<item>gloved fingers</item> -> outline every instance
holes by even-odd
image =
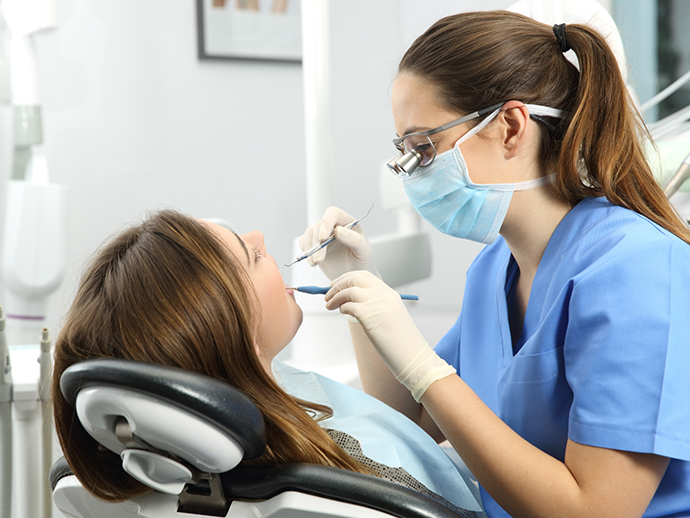
[[[392,300],[394,304],[400,302],[400,298],[398,294],[384,283],[384,282],[369,271],[359,271],[355,272],[349,272],[343,275],[331,283],[331,288],[326,294],[324,299],[328,310],[333,310],[340,307],[343,313],[342,305],[349,303],[362,306],[365,303],[369,303]],[[359,310],[350,309],[347,314],[357,317],[360,317],[352,311],[359,312]]]
[[[336,241],[351,250],[355,257],[363,262],[367,262],[371,255],[371,247],[368,241],[360,229],[349,229],[342,227],[336,227],[335,232],[335,237]]]
[[[314,227],[310,227],[305,230],[303,235],[299,237],[298,242],[299,247],[303,252],[311,247],[313,242]]]
[[[345,288],[357,286],[364,288],[369,288],[377,286],[383,286],[388,287],[381,279],[371,272],[366,270],[358,270],[344,273],[330,283],[331,290],[326,295],[326,300],[329,300],[329,294],[344,290]],[[333,288],[337,288],[335,292],[333,292]]]
[[[347,213],[336,207],[329,207],[324,213],[322,219],[314,225],[305,230],[304,234],[299,238],[298,243],[303,252],[317,245],[329,237],[337,226],[341,226],[351,222],[354,218]],[[309,257],[308,262],[311,266],[315,266],[323,261],[328,253],[325,247]]]
[[[346,302],[338,308],[341,314],[345,315],[352,318],[354,322],[359,322],[359,319],[357,317],[358,313],[358,308],[356,303],[352,302]]]
[[[326,256],[327,250],[328,249],[324,248],[311,255],[307,260],[309,265],[313,267],[317,265],[322,262],[325,258]]]
[[[318,242],[325,240],[332,234],[336,226],[342,226],[352,222],[355,218],[337,207],[332,206],[326,209],[321,221],[314,226],[316,231],[315,236],[316,239],[312,246]]]
[[[299,237],[298,242],[299,247],[303,252],[309,249],[314,245],[315,241],[318,242],[315,238],[316,232],[315,234],[316,228],[314,227],[310,227],[305,230],[303,235]],[[324,259],[325,255],[325,250],[321,250],[308,258],[308,262],[310,266],[315,266]]]
[[[377,294],[373,292],[374,288],[365,289],[358,286],[347,286],[345,287],[331,288],[325,297],[326,307],[329,310],[334,310],[340,308],[343,313],[342,307],[344,304],[357,305],[377,299]],[[351,311],[347,314],[354,316]]]
[[[329,207],[324,213],[323,218],[314,225],[306,229],[302,236],[298,239],[298,243],[303,252],[307,250],[328,237],[336,226],[341,226],[353,220],[354,218],[337,207]]]

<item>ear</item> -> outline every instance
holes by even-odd
[[[524,146],[527,139],[530,117],[526,106],[521,101],[510,101],[504,104],[498,116],[498,118],[501,123],[501,141],[504,152],[504,158],[509,159],[516,157],[520,152]]]

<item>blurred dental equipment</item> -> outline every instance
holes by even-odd
[[[331,129],[330,92],[330,37],[329,0],[312,0],[301,3],[302,31],[302,58],[306,167],[307,218],[305,228],[320,220],[326,209],[333,204],[332,193],[332,181],[334,165]],[[347,323],[339,314],[327,312],[321,299],[297,293],[304,317],[304,322],[282,359],[286,363],[307,371],[313,371],[344,383],[359,386],[357,368]],[[420,231],[420,220],[403,192],[392,194],[380,189],[384,209],[396,213],[397,227],[395,232],[381,236],[367,236],[376,256],[377,267],[385,282],[392,288],[426,278],[431,274],[431,255],[428,235]],[[311,268],[303,262],[290,269],[290,276],[285,282],[293,286],[326,285],[329,281],[319,268]],[[303,254],[296,237],[293,243],[294,258]],[[379,166],[375,163],[372,168],[374,173]],[[328,349],[322,346],[328,342]]]
[[[690,154],[688,154],[674,175],[670,179],[664,188],[664,193],[669,199],[689,177],[690,179]]]
[[[2,307],[0,307],[0,432],[0,518],[10,518],[12,507],[12,456],[13,452],[12,443],[12,384],[11,361],[5,330],[6,320]]]
[[[36,33],[56,28],[55,0],[2,0],[2,43],[9,42],[10,52],[2,52],[0,94],[9,109],[1,111],[3,127],[12,128],[0,135],[3,158],[0,180],[6,193],[2,257],[0,267],[2,281],[3,327],[2,348],[8,350],[8,357],[0,350],[4,369],[0,394],[0,407],[11,406],[11,424],[3,423],[2,449],[9,445],[11,456],[0,454],[0,471],[3,475],[0,485],[0,518],[52,517],[52,501],[48,475],[52,460],[52,419],[50,413],[51,342],[45,323],[49,296],[56,290],[62,280],[66,254],[66,187],[49,182],[48,163],[42,151],[43,130],[35,44]]]
[[[306,183],[307,205],[307,220],[310,225],[319,220],[326,208],[330,206],[333,169],[330,99],[330,61],[329,0],[312,0],[301,4],[302,60],[303,92],[305,125]]]
[[[328,237],[312,247],[300,255],[291,263],[283,265],[283,268],[291,266],[313,255],[320,250],[332,243],[335,239],[334,233],[331,233]],[[365,215],[343,226],[346,229],[351,229],[368,216],[374,205],[373,203]]]
[[[34,151],[31,158],[29,176],[26,180],[11,180],[9,184],[5,220],[2,276],[5,292],[4,296],[8,322],[8,337],[11,345],[35,343],[44,325],[49,297],[58,287],[63,277],[66,258],[67,190],[64,186],[49,183],[46,159]]]
[[[319,294],[324,295],[331,289],[330,287],[308,286],[302,286],[296,287],[286,286],[286,289],[291,289],[300,292],[310,294]],[[416,295],[400,294],[401,299],[406,300],[413,300],[417,301],[420,298]]]
[[[690,106],[687,106],[674,113],[658,121],[647,124],[651,134],[655,141],[668,141],[676,137],[680,137],[684,140],[688,139],[686,133],[690,132]],[[677,80],[651,99],[642,105],[640,109],[645,111],[657,105],[687,83],[690,82],[690,70]]]
[[[13,143],[14,147],[11,179],[8,185],[3,246],[2,275],[4,291],[9,345],[35,343],[44,325],[48,296],[56,290],[62,279],[65,260],[66,190],[64,186],[50,183],[48,164],[40,146],[43,142],[42,121],[34,40],[35,33],[56,27],[54,0],[3,0],[2,7],[4,16],[11,33],[10,69],[11,73],[11,92],[14,120]]]
[[[670,142],[690,142],[690,106],[687,106],[658,121],[648,124],[650,132],[655,141],[659,143]],[[690,176],[690,154],[688,154],[678,167],[676,171],[664,185],[664,194],[670,199]],[[668,97],[684,85],[690,82],[690,70],[654,97],[641,106],[641,110],[647,110],[655,106]]]
[[[684,147],[686,154],[690,138],[690,106],[686,106],[658,121],[648,124],[649,131],[658,146],[661,160],[665,165],[662,169],[660,176],[666,197],[670,199],[690,177],[690,154],[686,155],[679,166],[675,169],[678,158],[676,151],[681,151]],[[647,110],[655,106],[690,81],[690,70],[681,77],[641,106],[641,110]],[[684,208],[683,203],[676,198],[675,203],[679,210],[687,209],[687,202]],[[669,176],[667,170],[669,164],[676,171]],[[686,216],[685,222],[690,226],[690,216]]]

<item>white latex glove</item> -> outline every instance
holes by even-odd
[[[341,313],[354,317],[359,323],[383,360],[398,380],[411,391],[414,398],[418,403],[428,387],[435,381],[455,373],[455,369],[449,365],[431,349],[415,325],[399,294],[388,286],[379,278],[366,271],[345,273],[331,283],[331,289],[325,296],[327,310],[333,310],[339,308]]]
[[[307,250],[334,233],[335,241],[327,247],[320,250],[307,259],[310,266],[318,265],[327,277],[332,280],[346,272],[358,270],[367,270],[375,275],[380,276],[376,268],[372,248],[363,232],[359,223],[350,230],[342,227],[356,219],[347,213],[336,207],[329,207],[324,213],[322,220],[315,225],[307,229],[303,235],[299,238],[298,243],[302,251]]]

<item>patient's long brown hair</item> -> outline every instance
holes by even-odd
[[[371,473],[339,448],[311,416],[330,416],[330,408],[297,399],[284,392],[260,364],[253,345],[257,306],[250,282],[243,268],[203,224],[173,211],[161,211],[117,236],[99,251],[84,274],[76,296],[55,344],[53,389],[55,425],[65,458],[84,487],[97,497],[107,501],[121,501],[148,492],[148,488],[125,473],[119,456],[99,446],[79,423],[75,409],[64,400],[59,387],[60,376],[72,363],[95,358],[123,358],[177,367],[211,376],[241,389],[260,409],[267,426],[267,448],[263,455],[249,464],[255,466],[302,462],[321,464],[367,473]]]
[[[399,64],[399,73],[410,73],[428,81],[437,91],[439,102],[461,115],[511,100],[563,109],[566,115],[563,120],[546,118],[556,127],[553,132],[541,127],[541,164],[557,173],[556,190],[559,197],[573,206],[586,196],[604,196],[613,203],[637,211],[690,244],[690,231],[677,214],[655,180],[644,154],[642,139],[650,138],[646,128],[630,97],[614,55],[602,36],[587,25],[569,24],[565,27],[566,40],[578,58],[579,70],[566,59],[553,32],[553,27],[516,13],[505,11],[487,11],[462,13],[439,20],[412,44]]]

